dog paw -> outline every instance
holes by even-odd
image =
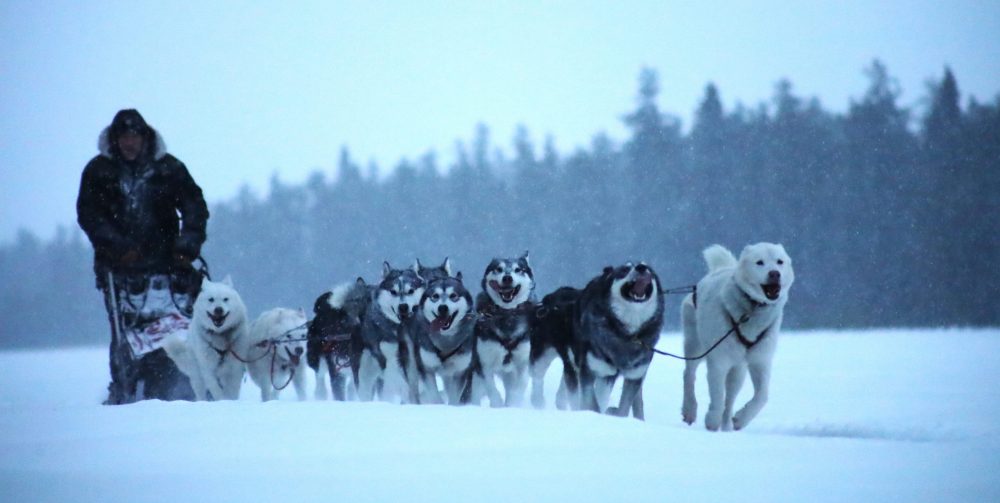
[[[682,419],[685,424],[691,425],[695,422],[697,417],[697,413],[695,408],[691,408],[683,407],[681,413],[682,411]]]
[[[706,416],[705,421],[705,427],[710,431],[719,431],[721,424],[720,418],[713,417],[709,416]]]
[[[745,425],[740,415],[736,415],[732,420],[732,425],[734,430],[736,431],[740,431]]]

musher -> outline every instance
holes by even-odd
[[[100,153],[84,167],[77,203],[78,222],[94,246],[94,266],[97,288],[102,291],[112,330],[110,353],[111,380],[107,404],[119,404],[153,398],[169,400],[194,398],[189,382],[161,349],[135,356],[123,339],[123,317],[115,318],[129,292],[142,291],[156,274],[169,279],[171,292],[187,294],[192,301],[200,285],[201,275],[191,263],[200,256],[201,247],[206,238],[206,225],[209,213],[200,188],[194,181],[183,163],[168,153],[161,135],[146,123],[137,110],[127,109],[118,112],[110,125],[101,132],[98,143]],[[135,314],[130,321],[135,322],[141,315]]]

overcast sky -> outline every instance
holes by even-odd
[[[81,169],[96,152],[97,135],[119,109],[136,107],[164,137],[170,151],[185,162],[211,203],[231,198],[245,182],[263,196],[273,172],[286,182],[299,183],[316,168],[332,174],[342,145],[361,163],[374,160],[385,169],[434,149],[444,164],[452,158],[456,139],[469,139],[479,121],[491,127],[493,142],[508,150],[516,124],[524,124],[538,145],[551,134],[562,153],[587,144],[601,130],[620,143],[627,136],[619,118],[634,106],[639,71],[645,65],[658,70],[661,80],[660,109],[680,117],[686,128],[708,81],[716,83],[728,110],[738,102],[752,106],[770,98],[777,79],[789,78],[799,96],[818,97],[825,108],[840,112],[866,88],[863,69],[879,57],[902,86],[901,104],[919,108],[928,79],[940,79],[946,64],[955,72],[963,99],[992,100],[1000,91],[1000,1],[963,1],[535,2],[200,2],[0,0],[0,243],[10,243],[22,226],[48,239],[58,225],[75,226],[75,202]]]

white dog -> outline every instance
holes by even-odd
[[[306,314],[300,309],[274,308],[263,313],[251,324],[249,335],[249,352],[245,357],[248,372],[253,381],[261,390],[261,401],[267,401],[278,398],[279,392],[291,382],[293,383],[299,400],[306,400],[306,368],[304,357],[306,350]]]
[[[706,428],[712,431],[734,429],[739,430],[747,426],[761,410],[767,401],[772,361],[787,299],[794,277],[791,260],[781,244],[759,243],[744,248],[738,261],[731,252],[717,244],[704,250],[703,254],[710,271],[697,285],[696,292],[687,296],[682,303],[682,316],[685,356],[689,358],[701,355],[720,339],[726,339],[703,358],[687,361],[684,373],[682,417],[690,425],[696,420],[697,410],[694,387],[697,368],[703,359],[707,361],[710,402],[705,418]],[[748,370],[754,387],[754,395],[743,408],[734,414],[733,407]]]
[[[203,280],[200,292],[194,303],[192,319],[186,339],[174,334],[165,340],[164,349],[181,371],[188,376],[197,400],[238,399],[246,365],[239,359],[247,354],[248,325],[246,309],[229,276],[221,282]]]

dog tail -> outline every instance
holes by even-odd
[[[192,374],[196,365],[193,355],[187,344],[187,339],[176,333],[173,333],[164,338],[162,347],[170,358],[182,373],[188,376]]]
[[[737,260],[733,254],[726,248],[718,244],[714,244],[703,251],[703,256],[708,266],[710,273],[722,268],[735,267],[737,264]]]

